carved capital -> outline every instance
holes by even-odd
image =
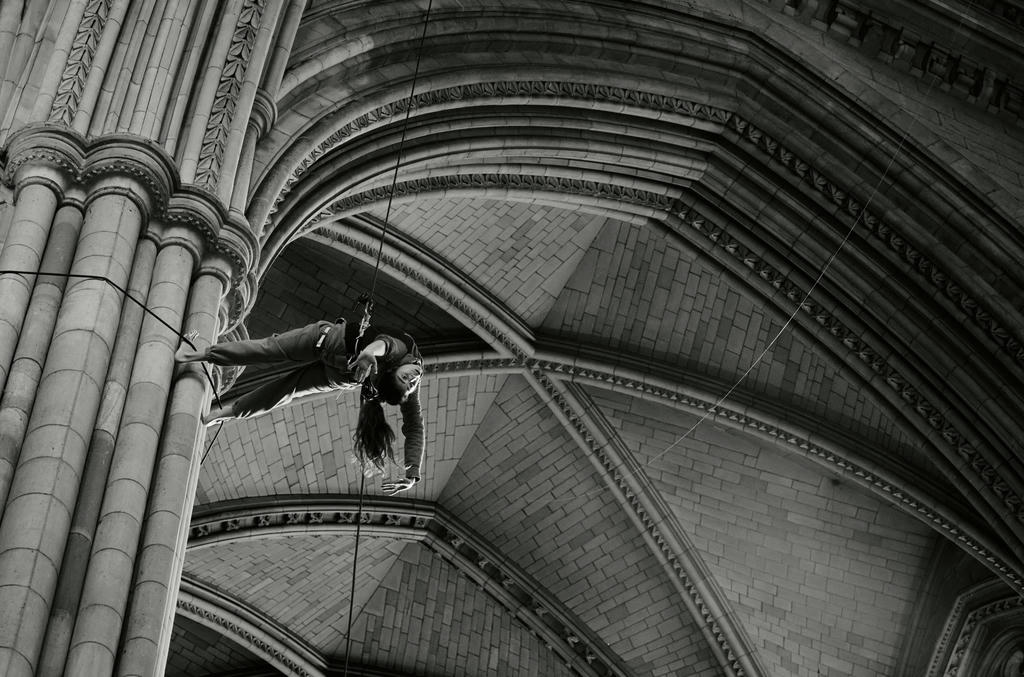
[[[86,154],[80,178],[86,185],[90,196],[112,190],[128,194],[148,216],[163,212],[177,183],[178,171],[172,158],[156,144],[134,136],[112,135],[100,139],[91,144]]]
[[[4,175],[4,182],[13,187],[16,193],[26,185],[33,183],[45,183],[62,195],[76,180],[85,159],[84,142],[82,138],[69,130],[60,130],[52,127],[29,126],[12,135],[7,147],[8,160]]]

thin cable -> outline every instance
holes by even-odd
[[[429,0],[424,19],[422,30],[417,47],[415,64],[408,104],[403,123],[401,136],[388,199],[386,212],[381,234],[369,296],[369,302],[372,306],[385,237],[388,230],[391,210],[400,166],[407,135],[408,123],[412,110],[415,104],[414,96],[419,73],[424,41],[426,36],[429,23],[433,0]]]
[[[363,317],[361,321],[359,334],[356,340],[356,346],[368,326],[373,306],[376,286],[385,239],[387,234],[397,180],[407,135],[409,119],[415,103],[415,92],[419,73],[424,42],[428,29],[433,0],[429,0],[424,17],[422,31],[417,45],[414,71],[410,89],[410,93],[402,128],[388,199],[385,217],[382,228],[370,290],[366,298]],[[354,612],[354,601],[361,529],[361,518],[366,474],[364,470],[361,474],[355,542],[350,589],[349,611],[347,623],[345,660],[343,675],[348,677],[351,637],[351,629]],[[363,470],[362,462],[359,469]]]
[[[356,517],[356,531],[352,570],[350,591],[349,610],[347,622],[346,637],[346,644],[344,668],[344,675],[347,677],[348,673],[351,639],[351,632],[354,610],[354,597],[356,582],[357,565],[358,561],[362,518],[363,501],[365,480],[365,472],[360,472],[361,477],[359,493],[358,506]]]
[[[98,275],[18,270],[9,269],[0,271],[0,275],[9,274],[32,276],[47,276],[68,279],[85,279],[104,282],[118,291],[127,299],[133,302],[147,314],[159,322],[195,350],[197,347],[188,336],[175,328],[152,310],[144,303],[132,295],[126,289],[107,277]],[[210,384],[213,395],[218,407],[221,408],[221,401],[217,392],[215,382],[206,364],[204,362],[201,366],[206,377]],[[200,466],[205,461],[223,426],[223,421],[219,421],[220,426],[211,438],[201,459]]]
[[[903,133],[893,153],[863,206],[837,247],[828,258],[813,282],[776,334],[751,364],[728,390],[685,432],[658,454],[644,462],[650,464],[660,459],[684,440],[722,405],[741,384],[774,346],[821,282],[834,261],[845,247],[879,190],[902,151],[911,133],[920,123],[919,117],[912,115],[911,121]],[[976,0],[972,0],[960,18],[951,38],[957,35],[964,23],[966,12],[973,8]],[[598,488],[569,499],[556,499],[550,503],[575,500],[587,497],[604,489]],[[928,97],[939,78],[934,78],[929,84],[923,96]],[[628,472],[621,464],[618,469]]]
[[[720,406],[748,376],[774,346],[821,282],[835,260],[846,245],[865,214],[902,151],[912,130],[919,124],[919,118],[912,116],[910,123],[903,133],[893,153],[865,203],[837,247],[828,258],[812,284],[795,307],[783,325],[765,348],[739,378],[716,403],[705,412],[686,432],[659,454],[648,460],[647,463],[651,463],[661,458],[690,434]],[[964,15],[962,15],[951,37],[955,37],[964,23]],[[934,78],[929,84],[923,97],[929,96],[938,78]],[[974,0],[970,1],[968,11],[974,6]]]

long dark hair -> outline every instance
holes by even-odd
[[[375,387],[368,379],[363,385],[361,392],[361,403],[354,438],[356,452],[359,459],[364,465],[368,462],[383,472],[386,460],[395,461],[393,446],[395,435],[385,416],[382,401],[394,405],[400,404],[407,394],[399,385],[393,372],[384,372]]]

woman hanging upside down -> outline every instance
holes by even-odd
[[[344,319],[334,323],[322,321],[267,338],[219,343],[201,351],[191,350],[183,343],[175,354],[176,363],[185,363],[202,361],[221,366],[265,365],[287,363],[295,366],[265,384],[220,407],[215,407],[202,419],[206,425],[224,419],[254,417],[290,402],[294,397],[312,393],[361,388],[361,404],[354,438],[356,453],[362,463],[370,463],[383,472],[386,460],[394,461],[393,443],[395,436],[385,417],[382,402],[400,407],[403,422],[405,478],[383,483],[381,488],[390,495],[409,489],[420,480],[420,470],[425,444],[418,386],[423,373],[421,357],[413,339],[405,333],[406,342],[381,333],[356,356],[347,355]]]

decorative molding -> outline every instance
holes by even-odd
[[[256,280],[252,265],[258,257],[259,244],[247,224],[240,216],[228,214],[214,194],[194,186],[179,186],[177,170],[173,160],[158,145],[135,136],[125,135],[109,135],[88,141],[71,129],[39,125],[24,128],[12,136],[7,146],[7,162],[0,180],[18,189],[27,182],[44,182],[60,195],[79,184],[88,188],[89,192],[111,190],[132,198],[150,219],[161,219],[165,224],[182,226],[199,234],[203,245],[201,254],[222,257],[231,267],[229,306],[229,318],[236,323],[255,294]]]
[[[51,109],[48,122],[69,127],[74,118],[99,41],[109,13],[111,0],[90,0],[84,11],[78,30],[73,40]]]
[[[757,655],[748,645],[748,640],[726,621],[730,618],[727,604],[719,604],[716,595],[709,595],[714,602],[709,602],[688,573],[688,569],[700,570],[698,554],[690,558],[688,550],[686,559],[697,560],[685,564],[682,555],[673,548],[671,529],[661,525],[673,522],[661,514],[650,514],[658,508],[650,509],[644,505],[640,495],[631,487],[626,473],[621,470],[623,464],[609,453],[610,444],[601,444],[591,429],[596,426],[569,401],[559,384],[552,379],[541,361],[529,359],[527,368],[543,389],[550,402],[558,406],[564,418],[584,442],[591,456],[597,460],[603,470],[604,477],[617,488],[624,504],[634,512],[644,530],[664,559],[671,575],[675,576],[699,615],[704,628],[727,662],[723,667],[736,677],[752,677],[766,672],[750,658]],[[754,673],[748,673],[740,656],[746,657]],[[635,468],[634,473],[641,474],[641,470]],[[712,603],[719,609],[712,610]],[[669,532],[667,539],[663,530]]]
[[[654,210],[665,211],[672,207],[676,200],[666,195],[604,182],[547,175],[484,173],[433,176],[396,183],[394,187],[394,197],[472,188],[476,190],[498,189],[558,193],[601,199],[643,206]],[[390,186],[384,186],[349,195],[333,202],[308,219],[304,227],[315,227],[318,222],[342,213],[351,212],[363,206],[387,200],[391,194]]]
[[[412,109],[436,105],[442,106],[459,101],[494,98],[543,98],[597,101],[613,105],[630,106],[677,114],[716,124],[725,124],[732,114],[724,109],[707,104],[665,95],[618,87],[588,83],[559,81],[528,80],[524,81],[491,81],[458,85],[417,93],[413,98]],[[376,123],[388,121],[404,114],[410,105],[410,98],[406,98],[382,105],[351,120],[317,145],[299,162],[278,193],[267,217],[265,229],[271,228],[271,218],[294,185],[318,159],[343,142]]]
[[[964,619],[956,642],[953,647],[943,677],[959,677],[969,650],[974,645],[985,640],[984,631],[988,625],[996,622],[996,618],[1010,614],[1024,617],[1024,597],[1014,595],[985,604],[972,610]],[[985,648],[974,646],[975,651]],[[974,674],[972,670],[967,675]]]
[[[688,395],[672,388],[656,385],[639,377],[626,376],[621,368],[606,371],[595,367],[582,367],[573,363],[554,360],[529,358],[524,361],[513,358],[490,358],[425,364],[427,374],[443,374],[447,372],[487,371],[506,372],[512,369],[520,368],[533,372],[540,370],[547,374],[575,381],[589,381],[595,384],[634,391],[640,396],[663,402],[670,406],[713,415],[716,421],[725,422],[736,428],[772,438],[808,458],[833,467],[833,471],[846,477],[863,488],[881,496],[936,527],[984,562],[1018,590],[1024,593],[1024,578],[1012,567],[944,516],[926,501],[864,467],[805,437],[749,414],[718,404],[714,400]]]
[[[408,264],[402,257],[383,251],[380,259],[381,265],[409,279],[429,290],[430,294],[456,308],[484,331],[498,341],[523,364],[529,357],[523,349],[497,326],[487,314],[480,312],[460,294],[456,292],[456,286],[432,280],[420,270]],[[346,234],[327,227],[318,227],[313,232],[329,242],[333,242],[373,258],[377,257],[377,251],[371,244],[362,242]]]
[[[215,626],[242,646],[274,666],[285,669],[289,675],[300,677],[321,677],[324,673],[308,663],[298,660],[292,654],[302,655],[300,651],[295,650],[288,646],[291,642],[286,638],[275,637],[271,629],[274,623],[247,608],[245,612],[253,617],[252,621],[222,607],[217,600],[206,599],[213,596],[198,583],[193,583],[183,576],[182,584],[176,603],[178,613],[203,625]]]
[[[1019,364],[1024,364],[1024,344],[996,319],[995,314],[970,295],[946,273],[878,214],[864,208],[864,204],[821,172],[797,156],[794,152],[742,117],[733,115],[727,124],[741,140],[750,144],[785,168],[796,178],[819,193],[828,201],[839,207],[839,212],[846,217],[864,224],[871,235],[884,244],[887,250],[911,272],[922,278],[956,306],[957,310],[975,325],[996,345]]]
[[[200,149],[195,178],[196,184],[211,191],[217,187],[225,146],[255,42],[266,0],[245,0],[238,18],[218,84]]]
[[[266,505],[235,509],[229,504],[216,513],[194,516],[189,531],[188,548],[205,547],[222,541],[293,533],[336,533],[340,530],[355,534],[357,520],[363,536],[397,538],[418,541],[466,575],[532,632],[544,639],[548,649],[554,651],[569,668],[582,677],[627,677],[628,673],[615,662],[614,653],[578,619],[558,602],[539,592],[542,588],[514,565],[506,561],[478,538],[437,507],[391,499],[379,501],[364,496],[362,513],[355,498],[320,500],[313,503],[299,499],[268,501]]]
[[[840,213],[852,219],[860,219],[870,234],[882,243],[906,269],[937,290],[997,346],[1019,364],[1024,365],[1024,342],[998,321],[996,314],[976,299],[879,215],[864,208],[864,203],[766,132],[739,115],[704,103],[618,87],[559,81],[496,81],[448,87],[416,94],[414,107],[491,97],[524,97],[584,100],[650,109],[658,112],[678,114],[731,129],[741,141],[750,144],[785,168],[789,173],[840,208]],[[673,201],[665,195],[608,184],[546,176],[514,176],[494,174],[471,174],[428,178],[397,184],[394,196],[414,195],[417,190],[430,191],[495,187],[509,189],[539,190],[612,199],[663,211],[674,209]],[[293,186],[316,160],[362,129],[405,112],[407,99],[377,108],[352,120],[318,145],[299,163],[278,194],[264,226],[266,231],[272,227],[271,218]],[[388,198],[388,188],[382,187],[341,198],[311,217],[312,224],[334,214]]]
[[[988,112],[1001,114],[1020,122],[1024,116],[1024,85],[1013,80],[1012,63],[980,63],[963,52],[964,45],[955,46],[951,43],[959,31],[944,30],[945,36],[925,35],[852,0],[824,0],[812,3],[805,0],[761,0],[788,15],[801,17],[802,21],[857,49],[866,55],[917,78],[937,83],[940,89]],[[988,0],[983,3],[971,3],[970,7],[959,9],[965,12],[974,9],[988,13],[1008,27],[1018,30],[1024,25],[1024,8],[1004,0]]]
[[[800,304],[798,309],[827,331],[839,345],[866,365],[920,418],[945,441],[958,457],[964,460],[982,483],[990,490],[1018,521],[1024,522],[1024,500],[1013,491],[997,470],[936,407],[911,384],[908,378],[887,363],[884,357],[871,347],[824,306],[805,298],[805,290],[800,289],[795,283],[722,229],[713,225],[693,207],[680,204],[675,211],[682,222],[752,271],[760,278],[795,304]]]

